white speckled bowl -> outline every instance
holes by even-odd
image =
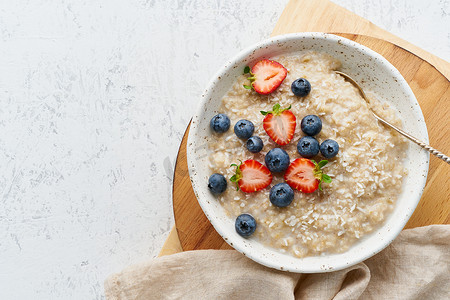
[[[356,79],[364,88],[374,91],[384,100],[393,104],[403,121],[403,128],[424,142],[428,142],[428,135],[422,112],[414,95],[407,83],[395,67],[380,55],[366,47],[347,39],[333,35],[321,33],[300,33],[278,36],[264,41],[242,51],[232,59],[215,75],[202,96],[196,115],[192,119],[188,140],[187,157],[189,172],[194,191],[203,210],[219,234],[233,247],[256,262],[272,268],[301,273],[315,273],[339,270],[356,264],[376,254],[392,242],[404,227],[419,202],[426,180],[429,161],[429,154],[410,142],[405,165],[409,174],[404,180],[402,192],[392,213],[382,227],[360,241],[345,253],[310,257],[300,259],[265,246],[252,238],[244,239],[235,232],[234,220],[227,216],[223,208],[214,196],[208,191],[207,184],[209,176],[207,141],[211,138],[209,123],[211,118],[217,113],[222,98],[231,87],[237,76],[241,74],[245,66],[263,58],[269,58],[276,55],[304,50],[313,50],[324,51],[341,60],[343,66],[341,70]]]

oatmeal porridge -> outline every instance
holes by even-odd
[[[223,98],[219,111],[229,117],[231,129],[223,133],[213,133],[207,144],[211,153],[209,158],[211,173],[223,174],[228,182],[228,188],[217,197],[229,216],[234,219],[242,214],[251,214],[258,224],[252,237],[269,246],[298,257],[314,256],[326,253],[337,253],[345,251],[359,240],[381,225],[393,208],[402,186],[402,178],[405,174],[403,162],[407,147],[406,142],[398,135],[377,122],[369,110],[368,106],[355,87],[333,72],[340,67],[340,62],[327,54],[315,52],[306,52],[293,55],[272,57],[289,71],[283,82],[273,93],[262,95],[242,87],[249,84],[248,75],[241,75]],[[331,178],[333,182],[321,184],[323,189],[308,193],[295,190],[293,201],[286,207],[275,207],[269,199],[269,191],[274,185],[284,182],[283,173],[272,173],[273,179],[268,187],[253,193],[245,193],[234,186],[229,180],[235,174],[235,167],[229,167],[241,160],[253,159],[264,165],[266,155],[271,149],[282,148],[288,153],[291,162],[301,157],[297,150],[297,142],[305,135],[300,128],[300,120],[307,115],[318,115],[322,122],[322,130],[315,137],[319,143],[329,138],[339,143],[339,152],[323,169]],[[294,137],[286,146],[277,145],[268,135],[262,126],[264,117],[259,111],[270,111],[276,103],[284,107],[291,106],[291,111],[297,119]],[[254,123],[254,136],[259,136],[264,145],[260,153],[252,153],[246,147],[246,141],[237,137],[231,128],[242,118]],[[401,125],[401,121],[387,103],[380,102],[375,95],[368,90],[367,94],[375,111],[396,125]],[[311,92],[305,97],[296,97],[291,90],[291,83],[298,78],[305,78],[311,85]],[[320,153],[312,158],[318,162],[323,158]]]

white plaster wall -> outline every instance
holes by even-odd
[[[213,1],[189,0],[170,1],[116,0],[44,1],[1,0],[0,5],[0,299],[102,299],[104,278],[128,265],[156,256],[173,224],[171,201],[171,188],[173,165],[181,138],[205,84],[226,59],[245,47],[269,36],[287,0],[263,1],[261,5],[241,0]],[[337,2],[389,30],[446,59],[450,58],[449,15],[449,1],[433,1],[427,5],[425,1],[348,1]]]

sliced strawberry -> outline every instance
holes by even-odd
[[[317,163],[315,161],[304,158],[298,158],[292,162],[286,171],[284,177],[285,180],[291,187],[296,189],[305,193],[311,193],[318,189],[322,190],[321,182],[330,183],[331,179],[328,175],[324,174],[321,168],[326,165],[329,161],[323,160]]]
[[[253,88],[257,93],[264,95],[270,94],[278,88],[287,75],[287,71],[284,66],[277,62],[271,60],[263,59],[255,64],[252,68],[250,73],[250,68],[246,67],[244,70],[244,74],[249,72],[252,76],[248,78],[251,82],[251,86],[244,85],[245,88],[249,89]]]
[[[236,173],[229,180],[237,184],[237,188],[239,191],[239,187],[243,192],[250,193],[255,192],[265,188],[272,182],[272,175],[265,165],[263,165],[257,161],[253,160],[247,160],[239,165],[234,164],[230,165],[236,167]]]
[[[282,110],[279,104],[275,104],[272,111],[267,112],[261,111],[262,114],[266,116],[263,121],[263,125],[264,129],[271,139],[276,143],[280,145],[285,145],[289,143],[292,139],[294,135],[296,126],[296,118],[294,114],[289,110],[291,106]]]

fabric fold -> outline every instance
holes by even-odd
[[[312,274],[299,274],[280,271],[268,268],[256,263],[234,250],[205,250],[189,251],[159,258],[137,265],[129,267],[117,274],[110,276],[105,282],[105,292],[107,299],[242,299],[364,299],[450,299],[450,293],[450,225],[433,225],[403,231],[391,245],[378,254],[362,263],[336,272]]]

